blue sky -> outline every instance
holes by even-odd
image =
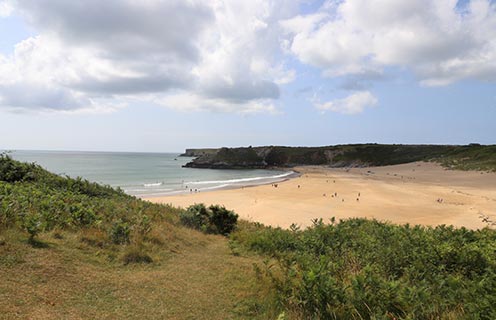
[[[100,150],[104,151],[181,151],[185,148],[254,145],[323,145],[366,142],[464,144],[473,142],[496,144],[496,8],[492,1],[405,1],[400,3],[390,0],[298,1],[214,1],[210,4],[192,1],[149,1],[146,6],[130,0],[101,2],[94,0],[69,2],[60,0],[22,1],[0,0],[0,149]]]

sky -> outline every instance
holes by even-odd
[[[215,0],[207,1],[185,0],[0,0],[0,149],[179,152],[187,148],[260,145],[317,146],[352,143],[461,144],[475,143],[496,144],[496,1],[486,0],[319,0]]]

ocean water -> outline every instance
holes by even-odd
[[[277,182],[286,179],[294,173],[286,171],[266,170],[224,170],[183,168],[182,166],[193,159],[189,157],[181,157],[176,153],[138,153],[116,152],[87,152],[65,151],[12,151],[11,156],[15,159],[28,162],[35,162],[50,171],[60,175],[67,175],[71,177],[81,177],[96,182],[122,188],[126,193],[140,197],[161,196],[195,192],[204,192],[224,188],[231,188]]]

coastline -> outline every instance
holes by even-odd
[[[293,168],[270,168],[265,170],[286,171],[291,173],[279,178],[264,177],[248,178],[245,179],[245,183],[241,182],[209,187],[201,189],[197,192],[191,192],[187,190],[177,190],[164,193],[151,194],[142,196],[139,197],[144,200],[148,200],[153,202],[152,199],[185,195],[189,195],[201,193],[208,193],[220,191],[225,190],[236,190],[240,189],[249,188],[277,183],[281,183],[292,179],[297,178],[301,175],[298,171]],[[251,181],[262,180],[266,180],[268,181],[254,182],[250,183],[249,179],[254,179]]]
[[[184,207],[195,203],[220,204],[237,212],[242,219],[287,228],[294,222],[304,228],[312,224],[312,219],[321,218],[328,222],[330,218],[343,219],[357,217],[372,218],[399,224],[407,223],[433,226],[443,224],[476,229],[488,226],[492,228],[496,225],[496,173],[447,170],[435,163],[417,162],[408,164],[379,167],[357,168],[332,168],[317,166],[308,166],[292,168],[296,175],[279,182],[276,189],[271,183],[246,186],[235,186],[231,188],[198,193],[157,197],[143,197],[144,200]]]

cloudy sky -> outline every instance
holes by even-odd
[[[0,0],[0,149],[98,150],[121,151],[180,151],[187,147],[207,147],[253,145],[322,145],[365,142],[394,143],[496,143],[496,0],[332,0],[328,1],[292,0],[105,0]]]

